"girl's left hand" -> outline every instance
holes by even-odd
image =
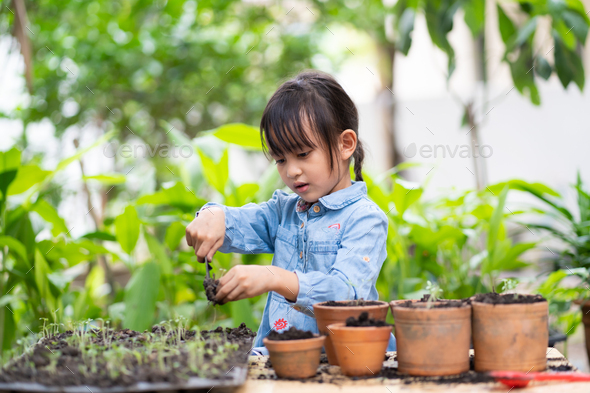
[[[297,275],[293,272],[273,266],[245,265],[239,265],[230,269],[228,273],[219,279],[219,284],[216,297],[217,301],[223,304],[229,302],[254,297],[273,290],[293,301],[296,299],[299,287]]]

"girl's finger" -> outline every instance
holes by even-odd
[[[233,269],[230,269],[224,276],[219,279],[220,283],[220,285],[224,285],[228,283],[234,276],[235,275]]]
[[[223,244],[223,238],[216,242],[214,246],[211,250],[208,255],[208,259],[210,262],[213,258],[215,253]]]
[[[197,258],[197,260],[202,263],[204,262],[204,258],[206,257],[213,247],[215,243],[211,240],[203,240],[196,249],[199,250],[196,252]],[[210,261],[210,259],[207,260]]]
[[[231,292],[224,298],[224,302],[237,300],[241,297],[239,296],[245,295],[243,288],[239,284],[238,279],[234,280],[237,284]]]
[[[235,288],[235,287],[239,286],[239,281],[236,279],[232,279],[225,283],[226,284],[221,284],[221,281],[217,289],[216,300],[225,303],[227,300],[227,295],[232,292]]]
[[[191,247],[193,246],[192,241],[192,237],[189,231],[187,226],[185,233],[185,235],[187,243],[188,246]]]

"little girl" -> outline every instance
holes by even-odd
[[[250,203],[240,207],[230,207],[213,202],[205,203],[186,230],[187,244],[194,248],[198,261],[211,260],[217,250],[224,253],[273,253],[272,266],[237,265],[220,278],[216,299],[221,303],[252,297],[269,292],[262,319],[254,345],[254,354],[269,354],[261,341],[271,330],[286,331],[292,326],[319,333],[313,311],[313,304],[330,300],[379,299],[375,284],[386,256],[388,221],[386,214],[367,197],[367,188],[361,173],[364,150],[358,135],[358,114],[355,105],[340,85],[329,75],[315,71],[305,71],[281,85],[268,102],[261,120],[261,135],[263,151],[270,153],[284,182],[294,193],[276,190],[269,201],[258,204]],[[350,179],[350,159],[354,159],[355,182]],[[387,351],[395,350],[395,340],[392,334]]]

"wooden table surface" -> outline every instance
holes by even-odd
[[[379,376],[365,379],[354,379],[344,376],[340,371],[340,367],[327,365],[327,359],[322,354],[322,362],[318,370],[318,375],[304,382],[277,379],[274,370],[267,366],[268,356],[250,356],[250,365],[248,378],[245,384],[235,391],[239,393],[270,393],[311,392],[320,391],[324,393],[336,392],[341,393],[355,393],[376,392],[385,393],[408,392],[441,392],[445,391],[462,392],[508,392],[510,388],[497,382],[463,383],[454,382],[446,383],[427,381],[422,378],[399,378],[393,379]],[[523,392],[538,393],[590,393],[590,382],[530,382],[526,389],[517,389]],[[578,371],[556,348],[547,348],[548,372],[556,372],[557,366],[562,370]],[[384,362],[384,368],[397,368],[396,352],[387,352],[388,360]],[[476,375],[473,371],[469,371],[471,376]],[[518,391],[514,388],[512,392]]]

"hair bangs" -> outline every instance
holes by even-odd
[[[326,117],[324,105],[308,95],[306,96],[300,91],[285,89],[272,97],[264,112],[261,122],[261,138],[263,142],[263,150],[268,149],[269,153],[279,156],[283,156],[287,153],[295,154],[306,148],[318,148],[309,137],[309,133],[313,132],[320,143],[325,144],[324,137],[320,130],[328,127],[329,122]],[[269,146],[264,146],[266,141]]]

